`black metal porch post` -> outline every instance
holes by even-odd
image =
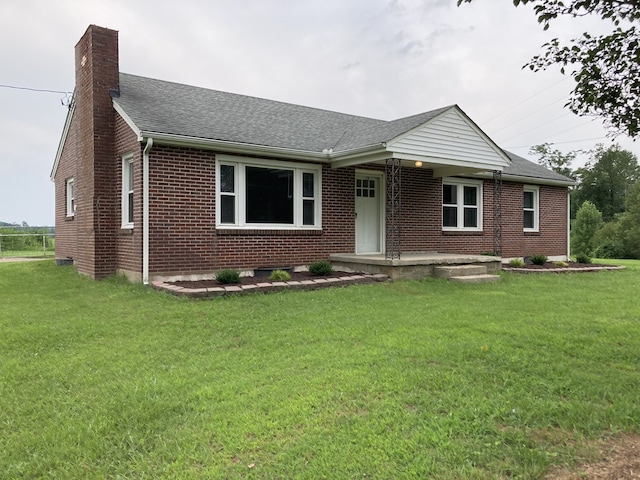
[[[502,172],[498,170],[493,170],[493,234],[494,256],[502,256]]]
[[[401,253],[401,175],[400,159],[390,158],[386,160],[386,166],[385,170],[386,176],[386,217],[385,234],[386,238],[385,247],[385,259],[400,259]]]

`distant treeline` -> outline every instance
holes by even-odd
[[[3,222],[0,222],[0,234],[26,234],[30,233],[37,234],[55,234],[55,227],[49,226],[24,226],[16,224],[11,224]]]

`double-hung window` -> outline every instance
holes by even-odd
[[[134,168],[133,155],[129,154],[122,158],[122,228],[133,228],[134,218]]]
[[[216,224],[218,228],[278,229],[317,229],[321,227],[321,209],[320,198],[321,170],[320,166],[218,155],[216,173]]]
[[[469,180],[467,179],[444,178],[442,188],[442,226],[443,230],[461,231],[482,231],[482,181]]]
[[[76,208],[75,199],[75,185],[74,178],[69,178],[66,182],[66,217],[74,217]]]
[[[523,230],[526,232],[539,232],[539,187],[533,186],[525,185],[523,191]]]

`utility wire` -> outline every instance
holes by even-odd
[[[41,89],[32,88],[28,87],[24,87],[9,85],[0,84],[0,88],[6,88],[11,89],[31,91],[36,92],[49,93],[62,94],[66,95],[68,94],[72,94],[73,92],[55,90]]]
[[[569,78],[568,76],[563,76],[563,78],[529,97],[524,100],[493,117],[487,120],[482,122],[482,124],[488,123],[494,120],[511,111],[541,94]]]

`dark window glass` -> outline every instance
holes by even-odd
[[[227,193],[234,193],[234,173],[235,167],[232,165],[220,165],[220,191]]]
[[[534,227],[534,212],[529,210],[530,211],[524,211],[524,228],[527,229],[533,229]]]
[[[303,173],[303,197],[314,197],[314,173]]]
[[[464,205],[477,205],[477,189],[476,187],[464,186],[463,192],[464,200]]]
[[[245,170],[246,184],[246,217],[247,223],[262,223],[293,224],[293,171],[289,170],[255,167],[246,166]]]
[[[303,200],[303,225],[314,225],[314,200]]]
[[[221,223],[234,224],[235,222],[235,196],[226,195],[222,195],[220,198],[221,203],[220,207],[221,217]]]
[[[444,184],[443,187],[443,204],[447,204],[449,205],[457,203],[457,194],[456,185],[448,185]]]
[[[443,207],[443,227],[457,227],[457,207]]]
[[[464,208],[464,228],[477,228],[478,224],[477,214],[478,210],[477,208]]]
[[[524,208],[531,209],[535,208],[534,207],[534,192],[530,191],[525,191],[524,194]]]
[[[128,223],[133,223],[134,219],[134,205],[133,192],[129,192],[131,193],[128,193],[128,206],[127,219]]]

